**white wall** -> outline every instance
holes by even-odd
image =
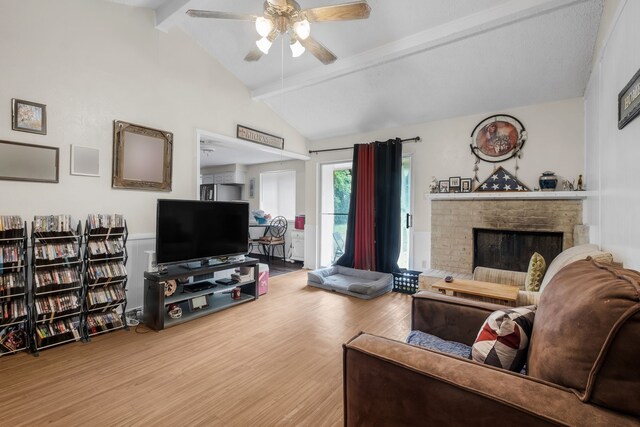
[[[640,217],[640,194],[638,174],[638,162],[640,158],[640,117],[621,130],[617,129],[617,104],[618,94],[640,68],[640,50],[637,45],[640,38],[640,1],[623,1],[610,4],[604,3],[614,17],[606,30],[608,36],[604,41],[600,56],[593,69],[585,97],[587,185],[589,190],[595,190],[586,203],[589,222],[596,225],[592,230],[592,241],[601,245],[603,249],[613,253],[615,259],[624,263],[625,267],[640,270],[640,227],[637,222]],[[615,6],[615,11],[610,11]]]
[[[156,198],[194,198],[199,167],[196,163],[196,128],[234,137],[238,123],[281,135],[287,140],[288,150],[303,153],[307,151],[305,139],[262,103],[251,100],[249,92],[243,85],[178,29],[165,33],[154,29],[154,17],[152,11],[95,0],[22,0],[3,3],[0,15],[0,78],[0,139],[60,147],[60,180],[58,184],[0,181],[0,214],[18,214],[29,221],[37,214],[69,213],[77,220],[84,220],[90,212],[118,212],[126,216],[131,234],[155,232]],[[173,132],[173,191],[169,193],[111,189],[112,125],[114,118]],[[44,136],[10,130],[10,98],[17,98],[47,104],[48,134]],[[70,144],[100,148],[100,177],[96,179],[69,175]]]
[[[430,256],[430,204],[425,198],[432,175],[443,180],[451,176],[472,177],[475,158],[470,151],[470,135],[475,126],[486,117],[495,113],[488,113],[354,135],[311,143],[311,149],[346,147],[361,143],[398,137],[403,138],[422,137],[421,144],[408,143],[403,146],[404,153],[412,153],[414,213],[414,231],[413,268],[428,268]],[[584,115],[582,97],[562,101],[511,109],[499,112],[513,115],[523,123],[528,133],[528,139],[524,147],[522,157],[519,162],[518,178],[531,188],[538,186],[538,178],[543,171],[550,170],[571,180],[584,173]],[[318,163],[346,160],[351,160],[352,151],[338,151],[312,155],[307,164],[306,204],[307,222],[315,234],[317,229]],[[481,162],[478,176],[481,181],[487,178],[494,168],[493,164]],[[515,173],[515,158],[497,165]],[[312,260],[307,259],[309,265]]]

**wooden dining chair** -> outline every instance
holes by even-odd
[[[267,258],[267,262],[270,263],[272,256],[273,258],[274,248],[278,246],[282,246],[282,258],[285,262],[285,235],[288,225],[286,218],[282,216],[276,216],[270,223],[264,235],[259,240],[259,244],[261,245],[263,252]]]

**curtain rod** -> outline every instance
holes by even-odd
[[[347,150],[353,149],[353,147],[344,147],[342,148],[336,148],[317,150],[309,150],[309,154],[324,152]],[[417,142],[415,143],[421,142],[421,137],[417,136],[417,137],[400,140],[401,143],[408,142]]]

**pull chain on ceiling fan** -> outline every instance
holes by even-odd
[[[191,17],[250,21],[255,22],[256,30],[261,37],[256,43],[256,47],[245,56],[245,61],[258,61],[263,54],[267,54],[274,40],[281,34],[288,33],[290,40],[290,46],[293,57],[299,57],[306,49],[325,65],[333,63],[337,58],[333,53],[310,36],[311,30],[310,22],[344,21],[369,18],[370,8],[365,0],[315,8],[301,9],[298,3],[293,0],[266,0],[264,4],[263,16],[227,12],[196,10],[189,10],[185,13]]]

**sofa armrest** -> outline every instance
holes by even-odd
[[[411,329],[426,332],[446,340],[459,342],[469,345],[473,344],[483,323],[492,312],[499,309],[510,308],[505,306],[463,298],[450,296],[427,291],[421,291],[413,295],[411,319]]]
[[[522,272],[483,267],[475,267],[473,274],[473,280],[494,283],[518,286],[523,290],[525,289],[525,285],[526,273]]]
[[[534,291],[525,291],[521,290],[518,294],[516,305],[519,306],[523,306],[538,305],[540,299],[541,293]]]
[[[593,405],[583,403],[570,391],[532,378],[388,339],[367,334],[361,334],[343,346],[343,376],[344,420],[346,426],[375,425],[470,425],[479,426],[512,425],[524,426],[541,425],[637,426],[637,420]]]

